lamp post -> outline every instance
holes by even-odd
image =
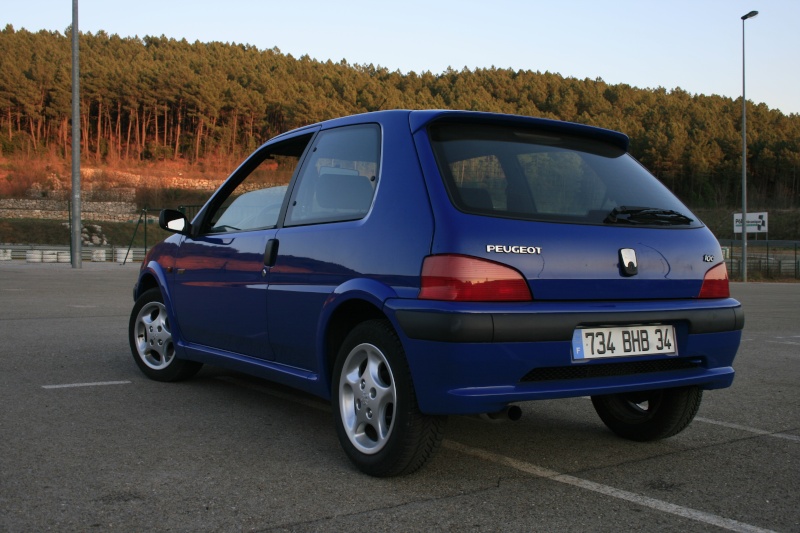
[[[742,23],[742,281],[747,282],[747,201],[746,178],[747,152],[746,129],[746,108],[745,85],[745,21],[758,15],[758,11],[751,11],[741,17]]]
[[[81,188],[80,173],[80,111],[79,88],[79,41],[78,18],[78,0],[72,0],[72,8],[72,73],[71,77],[72,81],[72,182],[71,239],[71,262],[73,268],[82,268],[81,249],[81,197],[80,192]]]

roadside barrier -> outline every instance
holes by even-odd
[[[42,250],[26,250],[26,262],[33,263],[42,263]]]
[[[41,263],[56,263],[58,260],[58,252],[54,250],[43,250],[41,254]]]
[[[9,245],[3,243],[4,248],[0,248],[0,261],[24,260],[29,263],[57,263],[66,264],[72,262],[72,253],[68,247],[51,247],[44,245]],[[96,247],[83,246],[81,252],[82,261],[105,262],[116,260],[120,262],[141,262],[145,253],[140,249],[127,250],[127,248],[109,247]]]
[[[115,261],[119,263],[128,262],[133,260],[133,251],[123,248],[116,248],[115,251]]]

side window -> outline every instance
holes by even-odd
[[[206,219],[205,233],[226,233],[271,228],[277,225],[282,205],[288,189],[288,185],[310,138],[310,134],[263,148],[249,159],[238,172],[242,177],[232,183],[230,189],[227,193],[223,190],[212,206]]]
[[[380,151],[380,127],[370,124],[338,128],[321,132],[316,139],[310,155],[302,170],[289,205],[285,225],[289,226],[362,219],[367,214],[371,206],[378,175]]]
[[[225,203],[218,212],[220,215],[218,220],[210,227],[210,232],[215,233],[233,231],[242,231],[274,227],[277,223],[280,210],[287,188],[287,184],[261,188],[242,193],[237,196],[228,197],[230,202],[226,207]]]

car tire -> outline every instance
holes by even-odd
[[[686,387],[597,396],[593,396],[591,400],[598,415],[608,428],[621,437],[636,441],[652,441],[666,438],[676,435],[689,425],[698,411],[702,398],[702,390],[698,387]]]
[[[384,320],[371,320],[358,325],[348,335],[341,346],[334,367],[332,385],[333,414],[337,435],[344,450],[352,462],[363,472],[371,476],[384,477],[410,474],[418,469],[435,454],[441,444],[447,418],[443,416],[431,416],[420,413],[409,369],[401,343],[389,322]]]
[[[193,376],[201,369],[202,363],[177,359],[169,319],[160,290],[155,288],[143,293],[137,300],[131,313],[129,324],[129,339],[133,358],[140,369],[145,375],[154,380],[168,382],[184,380]]]

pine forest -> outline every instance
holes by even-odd
[[[190,42],[163,37],[121,37],[100,32],[80,35],[80,93],[82,158],[91,165],[117,167],[173,161],[192,167],[215,161],[239,161],[268,138],[292,128],[338,116],[387,109],[449,108],[511,113],[579,122],[621,131],[631,136],[630,152],[688,204],[700,207],[736,206],[741,198],[741,99],[691,94],[681,89],[643,89],[606,83],[601,79],[577,79],[549,73],[494,68],[401,73],[377,66],[317,61],[307,56],[295,58],[276,49],[262,50],[246,44]],[[71,152],[71,45],[69,33],[17,30],[9,25],[0,31],[0,158],[69,160]],[[800,117],[748,101],[747,116],[748,156],[748,194],[753,205],[787,208],[800,208]]]

